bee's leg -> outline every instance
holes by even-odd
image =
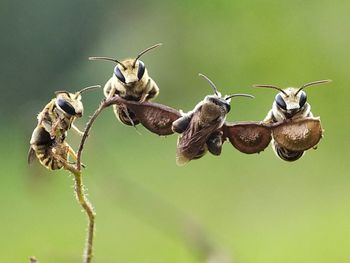
[[[222,150],[222,140],[223,132],[221,131],[217,131],[219,132],[216,132],[210,136],[206,143],[209,151],[211,153],[214,155],[220,155]]]
[[[71,156],[74,161],[75,162],[68,162],[71,164],[76,164],[77,159],[77,155],[74,150],[69,144],[65,142],[65,145],[67,153],[67,159]],[[82,162],[81,166],[84,168],[86,167]]]
[[[274,111],[270,110],[267,115],[264,119],[263,122],[268,123],[273,123],[275,118],[274,119],[273,112]]]
[[[149,94],[145,92],[143,93],[142,94],[142,95],[139,101],[140,103],[145,102],[149,95]]]
[[[59,124],[61,120],[59,118],[57,121],[52,124],[50,134],[51,138],[55,138],[56,136],[56,131]]]
[[[140,103],[144,102],[148,98],[150,90],[151,90],[151,79],[149,78],[146,85],[145,89],[144,89],[142,94],[139,100]]]
[[[156,83],[151,79],[150,78],[150,83],[149,88],[150,88],[148,92],[147,100],[153,99],[153,98],[157,97],[159,93],[159,89]]]
[[[79,128],[74,125],[74,123],[72,123],[71,126],[72,129],[78,133],[78,135],[83,136],[84,132],[80,131]]]
[[[55,166],[54,164],[55,168],[52,170],[60,169],[65,166],[72,163],[69,162],[61,156],[58,154],[57,154],[53,151],[52,153],[53,157],[56,161],[55,162]]]
[[[53,109],[55,105],[55,101],[53,98],[45,107],[43,111],[38,114],[37,118],[39,122],[37,123],[40,125],[49,133],[50,133],[51,137],[53,137],[53,131],[52,133],[54,123],[52,123],[52,120],[57,120],[57,122],[58,122],[57,117],[53,111]],[[56,123],[57,126],[59,124],[57,123]]]
[[[113,77],[109,79],[106,83],[103,90],[104,94],[107,99],[113,97],[116,93],[116,89],[113,84],[112,86],[113,81]]]
[[[113,105],[113,109],[116,116],[118,120],[125,124],[129,126],[134,126],[134,127],[140,123],[138,119],[136,117],[134,113],[127,109],[128,108],[124,105]]]
[[[193,114],[185,114],[185,115],[181,117],[172,123],[172,130],[177,133],[183,133],[187,128],[192,118]]]
[[[55,170],[60,169],[63,167],[64,167],[71,163],[69,163],[67,157],[68,159],[67,152],[68,148],[66,143],[62,143],[64,144],[57,144],[50,150],[50,154],[52,157],[52,161],[51,168],[49,169]]]
[[[76,162],[77,158],[77,155],[71,146],[67,143],[65,143],[65,144],[67,151],[68,156],[71,156]]]
[[[307,117],[314,117],[312,112],[310,110],[309,113],[308,112]],[[318,147],[318,145],[316,145],[312,147],[315,151]]]

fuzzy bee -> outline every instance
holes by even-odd
[[[138,54],[136,58],[130,58],[120,61],[114,58],[104,57],[89,57],[89,60],[104,60],[111,61],[116,63],[112,77],[107,82],[104,87],[104,94],[106,98],[118,95],[123,98],[130,101],[144,102],[156,97],[159,93],[159,89],[156,83],[149,75],[144,63],[139,58],[149,51],[162,45],[159,43],[148,48]],[[122,123],[133,126],[138,124],[139,120],[125,107],[113,105],[113,109],[116,116]]]
[[[245,94],[235,94],[222,97],[213,82],[203,74],[198,74],[202,77],[207,80],[214,91],[214,95],[209,95],[204,98],[204,100],[198,103],[193,110],[185,114],[180,118],[173,122],[172,127],[173,131],[179,133],[180,135],[178,139],[176,158],[178,165],[185,165],[189,160],[201,158],[207,151],[214,155],[220,155],[223,143],[222,139],[223,135],[222,127],[225,125],[226,116],[231,110],[230,102],[232,97],[242,96],[246,97],[255,98],[251,95]]]
[[[245,96],[252,97],[251,95],[241,94],[236,94],[229,96],[222,97],[215,86],[209,79],[202,75],[207,80],[213,88],[215,94],[207,96],[191,111],[185,114],[171,107],[161,104],[150,102],[141,102],[126,100],[120,97],[116,96],[108,100],[108,105],[115,105],[119,107],[126,107],[139,121],[144,127],[153,133],[161,136],[170,135],[175,132],[180,133],[177,146],[177,163],[182,166],[191,160],[200,158],[208,151],[215,155],[220,155],[222,146],[225,141],[229,141],[236,149],[243,153],[248,154],[260,153],[268,146],[273,137],[275,142],[281,147],[294,151],[304,151],[313,147],[318,143],[322,136],[322,130],[319,118],[308,117],[271,122],[263,121],[248,121],[228,123],[225,119],[227,114],[230,110],[230,98],[237,96]]]
[[[322,130],[320,124],[319,118],[313,118],[310,105],[307,101],[307,95],[303,89],[310,86],[330,82],[330,80],[321,80],[304,84],[304,85],[299,88],[295,88],[291,87],[284,89],[271,85],[254,85],[254,87],[265,88],[270,88],[278,90],[279,92],[276,96],[271,109],[263,121],[269,124],[274,124],[284,122],[293,122],[298,121],[300,125],[304,123],[304,132],[305,136],[297,136],[293,137],[290,133],[289,142],[285,142],[283,138],[281,139],[282,128],[279,129],[280,132],[275,131],[275,137],[273,135],[272,146],[277,156],[286,161],[297,161],[304,153],[305,149],[310,148],[311,144],[315,149],[316,144],[312,145],[314,143],[319,141],[319,135],[323,135],[316,131]],[[289,129],[283,128],[283,132],[286,133]],[[303,119],[309,122],[303,122]],[[293,133],[293,131],[289,131],[289,132]]]
[[[76,155],[74,151],[65,140],[66,139],[67,131],[72,127],[79,135],[83,134],[73,123],[76,118],[82,117],[83,113],[83,105],[81,101],[81,93],[91,89],[99,88],[102,86],[92,86],[83,89],[75,93],[71,93],[66,91],[55,91],[56,97],[50,101],[38,115],[37,117],[38,123],[32,134],[28,156],[28,163],[30,164],[36,157],[42,165],[51,170],[55,170],[60,169],[64,166],[64,162],[67,161],[69,155],[76,161]]]

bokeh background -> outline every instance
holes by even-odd
[[[43,262],[80,262],[85,236],[86,220],[73,195],[73,179],[64,171],[50,172],[38,164],[28,167],[26,160],[31,133],[36,124],[36,115],[53,96],[55,90],[75,91],[85,86],[104,83],[112,75],[113,63],[87,61],[88,56],[134,57],[138,52],[155,43],[162,42],[164,46],[145,55],[143,60],[162,91],[156,101],[188,111],[212,89],[196,75],[200,72],[207,74],[225,94],[243,92],[255,94],[256,100],[234,99],[228,120],[262,120],[270,108],[276,92],[272,90],[252,89],[254,83],[274,84],[282,87],[299,85],[311,81],[328,78],[333,80],[332,84],[307,88],[307,93],[314,115],[322,117],[325,135],[316,151],[311,150],[295,164],[278,160],[270,148],[257,155],[243,155],[226,143],[220,157],[208,156],[178,168],[175,163],[176,136],[160,138],[139,127],[140,136],[134,129],[117,123],[111,109],[106,110],[96,122],[83,155],[85,181],[90,198],[98,212],[94,262],[154,262],[191,263],[208,261],[204,255],[215,247],[233,261],[243,263],[350,262],[350,224],[349,95],[350,23],[349,19],[350,1],[302,1],[196,1],[155,1],[29,0],[0,0],[1,101],[0,154],[1,169],[0,198],[0,262],[26,262],[31,254]],[[96,91],[84,94],[85,116],[75,124],[82,128],[102,98],[102,92]],[[78,136],[70,132],[68,140],[75,148],[79,142]]]

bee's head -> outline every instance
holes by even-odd
[[[294,115],[305,107],[307,100],[307,96],[303,89],[309,86],[326,83],[332,80],[319,80],[321,81],[316,81],[305,84],[299,88],[295,88],[291,87],[290,88],[282,89],[276,86],[270,85],[254,85],[254,87],[267,88],[271,88],[280,91],[276,96],[274,102],[277,108],[282,111],[285,115],[290,117]]]
[[[292,116],[304,108],[307,100],[307,96],[305,92],[303,90],[299,91],[295,88],[290,87],[292,88],[287,88],[280,92],[276,95],[275,100],[276,105],[281,111],[285,112],[287,116]]]
[[[118,64],[114,67],[114,75],[123,85],[132,86],[134,85],[144,77],[145,72],[147,76],[147,71],[143,62],[139,59],[141,56],[149,51],[162,45],[163,44],[159,43],[150,47],[139,53],[135,59],[127,59],[120,61],[114,58],[104,57],[89,57],[89,60],[103,60],[112,61]]]
[[[132,86],[144,77],[146,70],[144,63],[140,60],[135,61],[134,59],[127,59],[123,61],[123,65],[121,64],[117,64],[114,69],[114,75],[123,85]],[[124,64],[125,68],[123,66]]]
[[[67,116],[82,117],[83,113],[83,105],[81,99],[81,93],[85,92],[85,91],[101,87],[100,85],[96,85],[94,86],[90,86],[83,89],[75,93],[71,93],[67,91],[57,91],[55,92],[56,96],[56,99],[55,104],[58,109]]]
[[[217,89],[214,83],[206,76],[200,73],[199,76],[203,77],[206,81],[207,80],[210,85],[213,89],[214,91],[214,95],[209,95],[205,97],[204,102],[208,102],[221,108],[225,110],[226,114],[230,112],[231,108],[230,101],[231,103],[231,98],[234,97],[242,96],[246,97],[255,98],[251,95],[247,94],[237,94],[227,95],[223,97],[222,96],[220,92]]]

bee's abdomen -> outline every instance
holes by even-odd
[[[55,147],[56,143],[55,139],[51,138],[49,133],[48,133],[43,127],[39,126],[34,130],[31,141],[31,146],[35,153],[40,163],[47,168],[51,170],[55,170],[63,168],[63,164],[55,158],[54,159],[54,155],[52,151],[53,147]],[[64,140],[64,137],[61,139]],[[65,158],[67,157],[62,156]]]
[[[32,145],[32,149],[33,148],[40,163],[47,168],[51,170],[57,170],[62,168],[63,167],[63,163],[55,158],[53,152],[52,154],[52,149],[53,145],[52,144],[50,145]],[[63,155],[62,158],[64,158],[65,159]]]
[[[272,145],[275,152],[278,157],[285,161],[289,161],[290,162],[295,161],[302,157],[304,153],[304,151],[291,151],[279,146],[277,143],[273,142],[273,144]]]

